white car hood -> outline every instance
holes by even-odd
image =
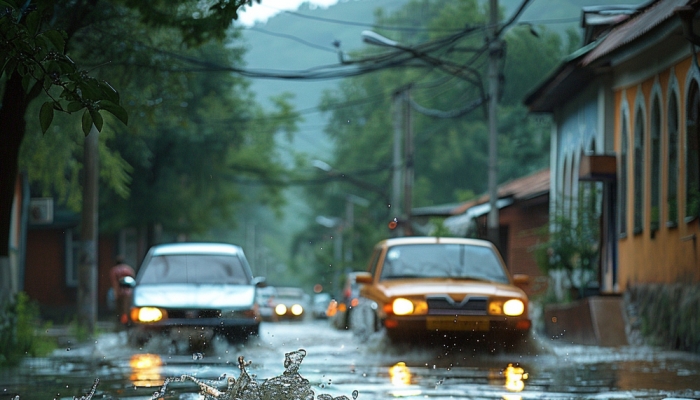
[[[255,286],[249,285],[189,284],[149,284],[145,285],[138,285],[135,289],[133,295],[133,302],[135,306],[156,306],[166,308],[201,309],[226,309],[249,308],[253,305],[255,296]]]

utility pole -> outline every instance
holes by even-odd
[[[404,88],[401,88],[393,94],[393,109],[394,113],[393,118],[393,148],[392,175],[391,210],[390,214],[391,218],[401,218],[401,194],[402,172],[403,165],[402,160],[402,148],[403,137],[402,118],[403,114],[402,109],[403,104]]]
[[[490,7],[489,28],[489,98],[488,115],[489,139],[488,183],[489,203],[490,209],[487,219],[487,237],[494,245],[500,249],[499,215],[499,211],[497,207],[498,193],[498,147],[497,114],[499,87],[498,89],[499,77],[499,65],[501,57],[501,45],[498,36],[498,0],[489,0]]]
[[[404,138],[404,205],[403,209],[404,215],[404,233],[407,237],[412,235],[411,221],[412,203],[412,197],[414,178],[414,151],[413,140],[412,119],[410,101],[410,92],[411,88],[410,85],[404,90],[403,98],[404,112],[404,122],[403,126]]]
[[[90,336],[94,335],[97,316],[97,257],[98,225],[98,187],[99,157],[98,153],[99,133],[93,124],[89,134],[85,137],[83,166],[84,170],[83,197],[81,220],[81,247],[78,270],[78,324],[85,329]]]

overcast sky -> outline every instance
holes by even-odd
[[[274,15],[286,10],[297,10],[300,5],[306,1],[302,0],[262,0],[261,4],[254,2],[251,7],[246,6],[239,11],[239,17],[238,21],[243,25],[250,26],[258,22],[265,22]],[[311,7],[315,6],[322,7],[327,7],[338,2],[338,0],[309,0]]]

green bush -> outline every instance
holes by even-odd
[[[14,300],[4,305],[0,310],[0,366],[15,366],[26,356],[45,356],[56,348],[56,342],[41,332],[46,330],[49,326],[40,322],[38,305],[30,300],[25,293],[21,292],[16,295]]]

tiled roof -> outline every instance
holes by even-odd
[[[638,14],[621,23],[617,26],[591,51],[582,60],[581,65],[585,66],[618,49],[640,37],[671,17],[675,16],[674,12],[677,7],[684,6],[693,1],[685,0],[661,0],[652,4]]]
[[[550,170],[548,168],[536,172],[530,175],[507,182],[498,187],[498,198],[513,197],[516,201],[526,199],[549,192],[550,184]],[[485,194],[478,198],[464,203],[457,207],[453,211],[453,215],[461,214],[473,206],[489,201],[489,195]]]

